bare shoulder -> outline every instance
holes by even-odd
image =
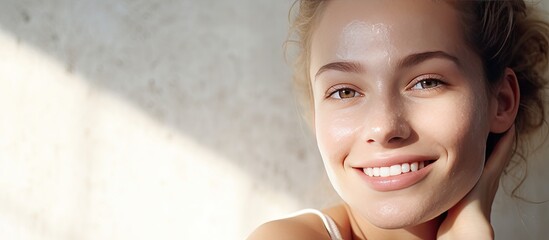
[[[304,240],[312,239],[313,240],[331,239],[325,229],[321,219],[313,214],[304,214],[295,217],[287,218],[268,222],[258,227],[248,238],[248,240],[269,240],[273,239]]]

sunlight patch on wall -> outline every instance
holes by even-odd
[[[254,193],[253,179],[213,149],[206,148],[177,130],[166,127],[134,105],[113,93],[93,86],[76,72],[71,72],[65,65],[0,30],[0,50],[4,57],[0,58],[0,147],[0,239],[241,239],[259,220],[264,220],[276,212],[297,206],[295,200],[284,194],[265,189]],[[254,195],[253,203],[248,199]]]

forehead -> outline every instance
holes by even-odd
[[[443,51],[458,54],[466,48],[459,14],[451,3],[444,1],[422,0],[333,0],[327,1],[313,33],[311,47],[311,68],[315,67],[315,61],[319,60],[326,61],[336,61],[346,57],[353,57],[352,53],[357,56],[384,48],[392,48],[384,50],[393,50],[391,56],[396,58],[417,52],[430,51]],[[354,46],[362,44],[362,48]]]

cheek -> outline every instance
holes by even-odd
[[[456,136],[452,144],[455,147],[456,161],[463,162],[470,161],[474,163],[482,164],[483,162],[487,139],[489,131],[488,107],[485,101],[473,98],[469,101],[460,103],[457,110],[462,113],[454,120],[455,127],[452,134]]]
[[[414,116],[413,129],[418,132],[421,138],[430,139],[434,145],[439,145],[447,150],[448,154],[452,154],[456,152],[473,152],[478,153],[484,149],[489,131],[488,116],[488,106],[487,101],[473,92],[468,92],[468,94],[461,95],[457,95],[431,103],[422,107],[418,106],[414,107],[415,111],[409,111]]]
[[[354,142],[357,137],[357,133],[361,130],[360,117],[355,114],[347,113],[344,111],[323,111],[322,109],[315,111],[315,129],[318,146],[321,154],[325,162],[336,163],[341,163],[348,153]]]
[[[315,109],[315,130],[318,147],[329,179],[336,192],[342,197],[345,193],[342,188],[346,184],[342,180],[345,161],[355,142],[361,129],[360,117],[352,114],[343,110],[337,111],[333,111],[325,109]]]
[[[486,106],[482,104],[469,106],[474,111],[469,111],[470,115],[464,115],[462,119],[458,122],[462,123],[455,133],[456,135],[453,145],[454,150],[449,153],[449,164],[452,166],[450,175],[454,175],[455,177],[454,183],[459,186],[460,182],[469,183],[468,185],[474,185],[480,176],[483,170],[486,147],[486,143],[489,132],[489,126]]]
[[[422,123],[418,130],[424,133],[423,139],[430,139],[432,146],[438,146],[440,152],[445,153],[441,162],[436,165],[439,178],[445,185],[439,193],[441,198],[447,199],[443,202],[450,206],[454,204],[466,194],[474,185],[478,180],[483,170],[486,145],[486,141],[489,131],[487,103],[472,96],[467,97],[465,96],[459,101],[453,101],[453,105],[440,105],[443,106],[452,106],[454,107],[440,108],[431,111],[431,115],[426,112],[417,114],[423,114],[423,119],[428,119],[424,116],[431,116],[427,121]]]

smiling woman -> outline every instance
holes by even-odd
[[[319,149],[329,178],[344,203],[316,214],[333,221],[341,234],[335,233],[314,214],[305,214],[264,224],[251,235],[250,239],[485,239],[495,236],[490,221],[491,208],[501,175],[519,145],[545,122],[542,91],[547,81],[543,77],[548,65],[549,24],[533,17],[532,11],[522,0],[510,1],[324,1],[303,0],[295,2],[300,6],[293,24],[300,50],[296,64],[295,80],[309,113],[308,117],[314,129]]]

